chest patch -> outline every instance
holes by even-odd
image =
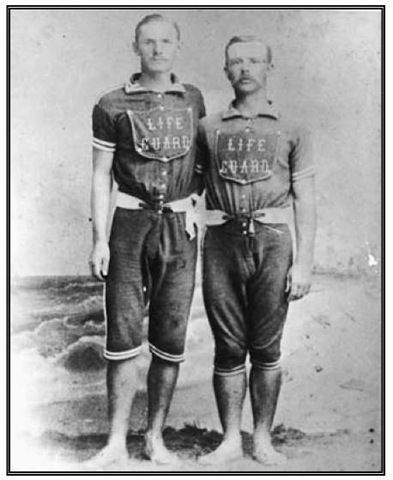
[[[219,174],[223,178],[243,185],[262,180],[268,179],[272,174],[272,170],[277,157],[279,142],[279,133],[274,133],[262,134],[258,135],[253,132],[248,133],[244,132],[232,134],[223,133],[217,130],[216,135],[216,157],[218,161]]]
[[[126,110],[131,123],[133,139],[136,151],[145,158],[159,160],[163,162],[168,162],[172,160],[183,156],[187,154],[191,148],[193,132],[193,117],[191,108],[177,109],[163,108],[159,108],[143,111],[136,111]]]

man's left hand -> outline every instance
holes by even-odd
[[[289,294],[289,301],[297,300],[300,299],[309,293],[311,286],[311,279],[312,275],[311,270],[312,269],[303,267],[295,263],[291,268],[288,273],[287,279],[286,290]]]

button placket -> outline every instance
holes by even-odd
[[[251,118],[247,118],[246,121],[245,132],[247,133],[251,133],[249,132],[253,131],[253,119]]]

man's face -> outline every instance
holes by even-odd
[[[134,44],[134,49],[136,53],[141,59],[141,64],[142,72],[147,73],[164,73],[168,72],[172,69],[180,44],[175,27],[171,23],[164,21],[155,21],[146,24],[141,27],[137,41]]]
[[[227,76],[236,92],[245,94],[249,93],[253,93],[265,87],[267,73],[270,68],[268,61],[268,51],[266,46],[259,42],[239,42],[231,45],[227,52],[225,71]]]

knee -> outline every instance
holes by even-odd
[[[281,363],[281,356],[280,345],[275,343],[266,347],[252,347],[250,350],[250,361],[252,366],[264,370],[273,370],[280,369]]]
[[[238,374],[243,372],[246,370],[245,365],[247,351],[246,347],[240,345],[234,344],[232,345],[228,345],[217,347],[216,348],[214,366],[214,374],[219,375],[226,376]]]

